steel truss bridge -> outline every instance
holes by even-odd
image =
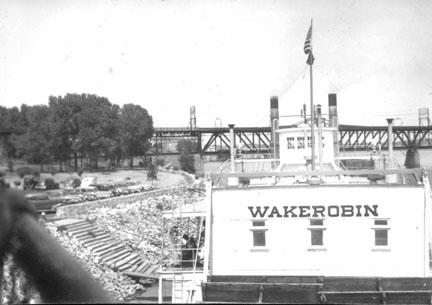
[[[230,131],[228,127],[215,127],[213,128],[155,128],[155,133],[153,139],[153,149],[149,154],[159,155],[178,154],[176,146],[178,141],[184,139],[192,140],[196,144],[196,148],[193,152],[202,155],[228,154],[230,150]],[[388,149],[388,126],[369,126],[339,125],[339,146],[341,151],[356,151],[367,150],[371,148],[372,144],[379,144],[383,150]],[[234,139],[236,147],[244,154],[269,153],[272,151],[272,136],[270,127],[234,127]],[[432,148],[432,126],[393,126],[393,149],[406,150],[410,148],[416,148],[421,149]]]

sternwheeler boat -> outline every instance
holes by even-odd
[[[339,155],[336,94],[329,94],[329,124],[322,124],[321,112],[318,106],[316,120],[312,89],[312,68],[313,60],[311,44],[312,24],[305,45],[311,76],[311,114],[303,126],[278,126],[278,98],[271,98],[272,154],[270,158],[247,159],[244,155],[236,156],[235,148],[234,125],[230,125],[231,158],[208,178],[205,201],[191,205],[178,204],[165,213],[165,236],[163,242],[167,263],[159,272],[159,301],[170,293],[173,303],[214,302],[223,303],[358,304],[432,304],[432,279],[430,271],[431,253],[431,190],[426,171],[420,168],[399,168],[393,157],[392,119],[388,119],[388,139],[380,139],[379,147],[387,145],[387,152],[373,150],[367,158],[347,158]],[[171,283],[170,291],[164,288],[166,283]]]
[[[322,152],[318,168],[312,172],[307,137],[311,131],[306,127],[278,129],[280,152],[280,159],[257,159],[233,158],[209,179],[205,201],[191,205],[180,205],[165,213],[166,223],[165,251],[171,262],[160,272],[160,301],[167,292],[162,289],[168,281],[172,286],[170,293],[174,303],[201,302],[275,303],[410,304],[430,304],[432,299],[432,278],[430,274],[431,248],[430,222],[431,192],[426,172],[419,168],[411,169],[395,168],[388,154],[371,155],[367,162],[344,162],[345,168],[339,165],[350,158],[336,158],[333,143],[334,128],[329,127],[322,130]],[[346,168],[346,164],[364,165],[362,169]],[[187,237],[196,241],[192,248],[187,246]]]

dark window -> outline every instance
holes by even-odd
[[[323,230],[317,230],[313,229],[315,230],[311,230],[311,245],[322,246],[323,244]]]
[[[295,149],[294,142],[294,137],[287,137],[287,149]]]
[[[311,245],[314,246],[323,246],[323,242],[324,224],[324,220],[322,219],[310,219],[310,225],[311,227],[309,228],[311,232]]]
[[[264,246],[266,245],[265,232],[266,231],[253,231],[253,246]]]
[[[386,229],[379,229],[375,230],[375,245],[378,246],[387,246],[388,244],[388,230]]]
[[[298,149],[304,149],[305,147],[304,137],[297,137],[298,145]]]
[[[264,221],[252,221],[252,229],[251,229],[253,240],[253,247],[262,247],[266,246],[266,233],[267,229],[265,228],[266,222]]]
[[[375,228],[374,226],[375,236],[375,246],[388,246],[388,232],[390,228],[388,226],[388,220],[382,219],[375,219],[374,222]]]
[[[314,219],[310,220],[310,225],[313,226],[323,226],[323,219]]]

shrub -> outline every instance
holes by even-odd
[[[163,204],[160,202],[159,201],[156,205],[156,208],[161,211],[163,210]]]
[[[3,177],[7,174],[5,172],[0,171],[0,177]]]
[[[40,174],[39,170],[34,170],[33,172],[33,176],[37,178],[41,177],[40,176]]]
[[[77,174],[80,178],[81,177],[84,171],[81,167],[80,169],[77,170]]]
[[[157,175],[158,171],[156,166],[152,163],[150,163],[148,168],[147,175],[147,179],[150,180],[155,180],[157,179]]]
[[[9,172],[14,172],[14,165],[13,160],[8,160],[7,165],[7,169],[8,167]]]
[[[33,174],[35,169],[27,166],[23,167],[20,167],[16,169],[16,172],[19,177],[22,178],[26,175],[31,175]]]
[[[179,158],[179,161],[181,169],[184,171],[192,174],[196,172],[194,161],[194,156],[191,154],[186,154],[182,153]]]
[[[57,171],[55,167],[51,167],[50,170],[51,175],[54,176],[57,172]]]
[[[79,187],[81,184],[81,179],[77,178],[74,178],[72,184],[73,187],[76,188],[74,187]]]

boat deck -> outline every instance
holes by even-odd
[[[360,304],[430,304],[432,293],[432,278],[389,278],[367,277],[333,277],[299,276],[211,276],[209,282],[203,284],[203,302],[231,302],[246,303],[270,303],[311,304],[328,303],[335,304],[339,303]]]

